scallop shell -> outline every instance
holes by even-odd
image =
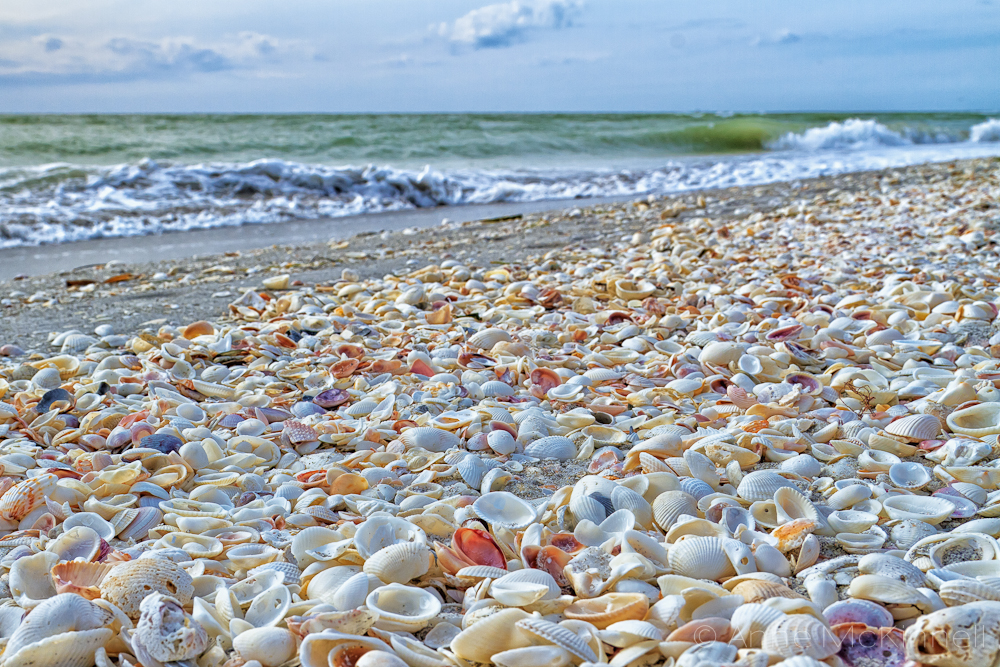
[[[569,438],[561,436],[546,436],[533,442],[525,448],[525,454],[531,456],[542,459],[555,459],[562,461],[573,459],[577,453],[576,447]]]
[[[546,599],[554,599],[560,595],[559,585],[553,577],[547,571],[530,568],[509,573],[494,581],[489,589],[489,594],[500,603],[506,606],[526,606],[538,601]]]
[[[750,501],[762,501],[772,499],[779,488],[785,487],[796,488],[794,484],[775,472],[767,470],[758,470],[746,474],[737,488],[737,493],[740,497]]]
[[[58,479],[55,474],[47,473],[24,480],[9,488],[0,498],[0,517],[13,521],[20,521],[38,507],[44,503],[45,497],[55,489]]]
[[[107,563],[73,562],[61,562],[52,567],[51,573],[57,593],[74,593],[89,600],[97,599],[101,597],[99,585],[115,565]]]
[[[958,579],[944,582],[939,587],[938,592],[941,599],[947,606],[952,607],[980,601],[987,601],[1000,602],[1000,588],[971,579]]]
[[[723,540],[716,537],[694,537],[686,537],[671,547],[668,553],[670,567],[677,573],[683,576],[717,581],[737,574],[732,563],[723,546]]]
[[[111,613],[77,595],[66,593],[48,599],[31,611],[9,637],[4,653],[4,664],[21,665],[77,665],[81,667],[88,667],[93,664],[93,653],[111,638],[113,632],[105,627],[114,619]],[[62,654],[70,649],[63,644],[66,640],[79,643],[79,654]],[[81,659],[89,654],[89,662]],[[58,645],[53,640],[62,640]]]
[[[434,452],[443,452],[460,445],[461,439],[452,432],[432,427],[418,427],[404,430],[399,439],[409,448],[419,448]]]
[[[466,628],[451,641],[450,649],[460,659],[482,663],[489,663],[493,655],[511,649],[527,647],[533,643],[534,635],[516,625],[520,621],[531,618],[527,612],[516,608],[506,608],[477,620]]]
[[[544,619],[528,618],[519,621],[514,625],[519,629],[561,648],[585,662],[598,662],[597,656],[587,642],[576,633],[569,629]]]
[[[681,515],[698,516],[697,501],[694,496],[679,490],[672,490],[659,494],[652,504],[653,515],[658,526],[665,531],[669,530],[676,522]]]
[[[897,419],[884,428],[887,433],[903,438],[911,442],[935,439],[941,431],[941,424],[937,417],[932,415],[916,414]]]
[[[794,614],[777,620],[770,624],[764,632],[761,642],[761,648],[767,653],[787,658],[798,656],[804,656],[822,660],[835,654],[840,650],[841,642],[825,624],[814,617],[803,614]]]
[[[374,553],[364,564],[364,572],[375,576],[385,583],[406,583],[427,573],[430,568],[433,553],[423,544],[415,542],[407,542],[387,546]]]
[[[482,350],[491,350],[497,343],[504,342],[509,342],[513,339],[508,332],[502,329],[494,328],[485,328],[470,336],[467,342],[471,347]]]
[[[766,628],[776,621],[786,616],[782,611],[760,603],[747,603],[742,605],[733,612],[730,623],[734,631],[734,635],[731,642],[739,648],[759,648]]]

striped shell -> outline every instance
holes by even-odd
[[[737,493],[740,497],[750,501],[762,501],[772,499],[779,488],[787,487],[796,488],[794,484],[778,474],[769,470],[759,470],[748,473],[741,481],[737,489]]]
[[[451,448],[458,447],[461,443],[461,439],[452,432],[432,427],[417,427],[404,430],[398,439],[405,444],[408,449],[419,448],[432,452],[443,452]]]
[[[804,656],[822,660],[835,654],[840,650],[841,642],[825,624],[812,616],[804,614],[794,614],[777,620],[769,625],[764,632],[760,646],[765,652],[787,658],[797,656]]]
[[[537,439],[524,449],[526,455],[542,459],[556,459],[560,461],[565,461],[574,458],[578,452],[572,440],[563,436],[548,436]]]
[[[486,328],[472,335],[468,340],[468,344],[472,347],[482,350],[489,350],[495,345],[500,342],[508,342],[512,340],[511,336],[507,331],[496,328]]]
[[[706,537],[690,536],[682,539],[671,547],[668,553],[669,566],[678,574],[695,578],[717,581],[737,574],[731,561],[723,546],[722,539],[715,537]]]
[[[406,542],[388,546],[376,552],[365,561],[363,569],[365,573],[372,574],[385,583],[399,583],[404,584],[427,573],[430,568],[432,557],[432,553],[424,544],[416,542]]]
[[[923,440],[930,440],[935,438],[941,433],[941,423],[936,416],[923,414],[915,414],[898,419],[885,426],[885,432],[906,439],[912,442],[919,442]]]
[[[594,663],[598,662],[598,658],[587,642],[575,632],[550,621],[538,618],[528,618],[516,622],[516,627],[545,641],[560,647],[581,660]]]
[[[45,502],[45,497],[55,489],[58,478],[54,474],[46,473],[22,481],[9,488],[0,498],[0,517],[12,521],[19,521]]]
[[[671,490],[658,495],[652,505],[653,515],[657,525],[664,531],[669,530],[676,522],[680,515],[698,516],[697,501],[694,496],[679,490]]]

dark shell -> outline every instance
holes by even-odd
[[[328,409],[334,408],[346,402],[350,399],[350,395],[346,391],[338,389],[330,389],[322,392],[313,398],[313,402],[320,407]]]
[[[615,510],[612,500],[608,497],[600,493],[590,493],[589,497],[598,502],[605,508],[606,516],[612,514]]]
[[[66,390],[62,388],[56,388],[45,392],[35,408],[37,412],[41,414],[49,411],[55,403],[70,403],[72,400],[72,395]]]
[[[179,450],[183,444],[181,440],[175,436],[167,434],[161,434],[155,433],[142,438],[138,446],[155,450],[165,454]]]

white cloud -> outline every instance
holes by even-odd
[[[210,42],[205,42],[187,37],[165,37],[157,39],[141,39],[121,36],[88,38],[46,34],[20,41],[13,40],[0,45],[0,77],[14,81],[46,81],[68,77],[88,80],[149,78],[192,73],[254,68],[278,62],[287,55],[304,55],[308,51],[300,42],[280,40],[270,36],[254,32],[243,32]]]
[[[437,34],[454,43],[478,49],[485,48],[503,48],[525,40],[531,31],[542,29],[557,29],[570,26],[579,14],[582,4],[576,0],[512,0],[511,2],[491,4],[472,11],[450,23],[442,23],[437,26]]]
[[[786,45],[802,41],[802,36],[787,29],[785,29],[769,35],[760,35],[751,40],[751,46]]]

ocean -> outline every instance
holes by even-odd
[[[332,230],[340,217],[371,212],[468,204],[656,194],[764,183],[954,159],[1000,155],[1000,121],[997,114],[703,114],[195,115],[0,115],[0,248],[247,224],[266,224],[298,219],[329,218]]]

